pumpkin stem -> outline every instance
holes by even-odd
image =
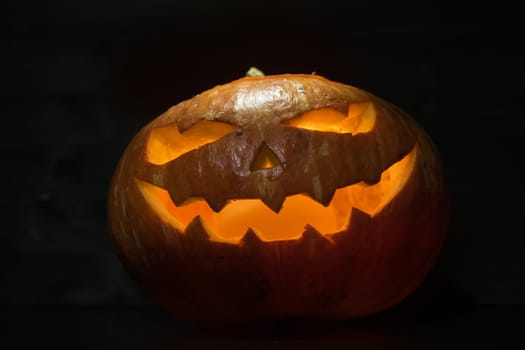
[[[247,77],[260,77],[265,75],[262,71],[257,68],[252,66],[253,67],[250,67],[246,74]]]

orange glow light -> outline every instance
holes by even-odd
[[[219,212],[213,211],[204,199],[195,199],[179,206],[175,205],[171,200],[167,191],[149,183],[137,179],[136,182],[145,199],[162,220],[170,224],[182,233],[194,217],[200,216],[203,224],[212,239],[220,241],[238,242],[250,227],[263,240],[268,241],[292,239],[300,237],[307,223],[323,234],[335,233],[346,229],[349,223],[352,207],[357,208],[373,216],[392,200],[403,187],[413,170],[417,152],[417,146],[412,151],[402,159],[383,172],[380,181],[373,185],[367,185],[362,182],[338,189],[335,193],[329,205],[326,207],[308,196],[301,194],[291,195],[286,198],[281,209],[278,213],[274,212],[259,199],[233,199]]]

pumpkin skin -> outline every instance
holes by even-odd
[[[217,86],[171,108],[145,126],[131,141],[116,167],[108,197],[109,231],[118,256],[148,298],[181,319],[200,321],[248,320],[291,317],[350,319],[381,312],[405,298],[420,284],[435,263],[445,238],[448,220],[448,197],[439,155],[428,135],[408,114],[391,104],[363,90],[314,75],[285,75],[249,77]],[[292,232],[279,224],[273,233],[265,233],[265,222],[252,225],[260,214],[252,215],[234,235],[227,231],[229,226],[213,226],[213,218],[235,200],[240,207],[243,199],[260,200],[268,212],[280,213],[299,194],[320,207],[328,207],[340,188],[355,185],[366,191],[382,181],[387,169],[404,160],[410,163],[400,181],[393,179],[391,194],[369,210],[353,206],[335,229],[321,230],[324,216],[319,213],[318,224],[309,224],[309,218],[317,215],[311,210],[282,220],[298,222],[302,230]],[[356,105],[367,128],[354,127],[353,132],[342,132],[340,128],[321,130],[297,125],[296,121],[311,112],[347,116]],[[163,147],[171,147],[170,136],[189,135],[198,124],[218,134],[204,141],[159,156]],[[209,214],[192,214],[183,219],[174,218],[174,209],[200,201]],[[242,214],[232,216],[242,221]]]

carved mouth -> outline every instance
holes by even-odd
[[[164,189],[139,179],[135,179],[137,185],[148,204],[161,219],[179,232],[184,233],[190,222],[199,217],[211,240],[238,243],[250,229],[263,241],[270,241],[296,239],[302,235],[307,226],[311,226],[324,236],[347,230],[353,208],[359,209],[372,217],[381,211],[403,188],[413,171],[417,154],[417,145],[407,155],[384,171],[379,182],[370,186],[363,182],[337,189],[329,204],[325,206],[306,194],[296,194],[286,197],[279,212],[275,212],[258,199],[231,199],[220,211],[214,211],[204,198],[193,198],[178,206],[173,203],[168,192]]]

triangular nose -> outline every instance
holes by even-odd
[[[282,163],[275,153],[275,152],[270,149],[267,144],[263,142],[257,151],[255,156],[251,164],[250,170],[253,171],[272,168],[282,165]]]

